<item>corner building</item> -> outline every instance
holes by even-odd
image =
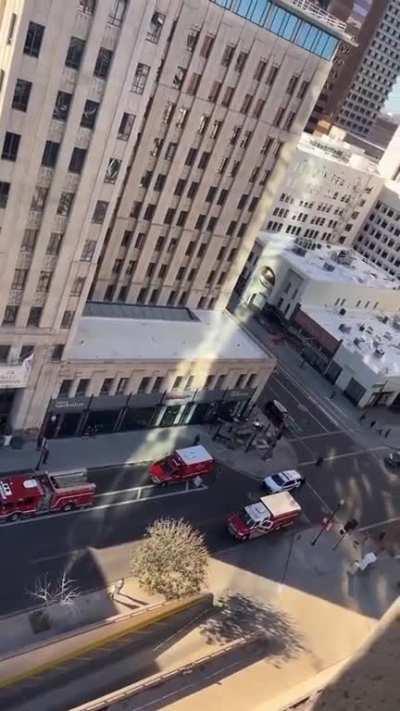
[[[83,326],[85,334],[106,329],[108,316],[82,314],[88,300],[201,309],[223,309],[282,178],[291,154],[329,71],[344,25],[305,0],[271,2],[160,0],[157,4],[126,0],[7,0],[0,5],[0,239],[2,274],[0,289],[0,425],[9,424],[14,431],[37,432],[49,418],[49,404],[74,398],[76,393],[95,402],[98,397],[149,395],[155,384],[160,392],[182,382],[172,375],[179,356],[149,375],[146,355],[123,353],[123,375],[120,379],[119,353],[109,349],[96,352],[94,364],[82,374],[77,346]],[[258,372],[239,372],[237,382],[250,382],[255,394],[269,370],[263,365]],[[212,377],[237,389],[234,378],[221,371],[216,349]],[[122,330],[132,317],[119,315]],[[182,352],[181,363],[189,362],[188,354]],[[207,389],[204,381],[195,392]],[[153,314],[151,328],[157,328]]]

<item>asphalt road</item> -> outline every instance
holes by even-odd
[[[249,477],[220,464],[217,476],[204,479],[204,486],[197,490],[192,483],[160,489],[152,485],[148,478],[146,467],[142,465],[90,470],[90,478],[97,484],[96,508],[80,512],[72,512],[3,525],[0,530],[3,551],[1,613],[5,614],[34,605],[31,593],[36,578],[46,574],[52,580],[66,569],[82,591],[100,587],[128,574],[130,549],[142,537],[147,525],[159,516],[184,517],[205,533],[210,551],[219,551],[235,545],[225,531],[224,520],[228,513],[260,496],[259,484]],[[389,472],[382,462],[387,448],[383,444],[368,451],[353,438],[351,431],[343,431],[301,386],[280,372],[272,378],[263,395],[263,400],[277,396],[287,407],[296,426],[288,436],[298,456],[299,467],[305,475],[307,483],[296,495],[304,510],[302,525],[318,524],[324,515],[333,510],[342,498],[345,502],[340,515],[345,519],[354,515],[364,527],[400,520],[400,474]],[[318,456],[324,457],[324,464],[317,468],[315,461]]]

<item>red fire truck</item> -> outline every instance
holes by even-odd
[[[92,506],[94,502],[96,486],[88,481],[86,470],[57,472],[52,474],[31,472],[23,474],[15,474],[0,478],[0,522],[9,521],[16,521],[21,518]]]
[[[213,458],[202,445],[197,445],[177,450],[174,453],[158,461],[151,464],[149,471],[153,483],[157,484],[166,485],[170,483],[176,483],[180,481],[190,479],[208,474],[213,470],[215,462]]]
[[[301,513],[301,508],[288,491],[265,496],[255,503],[243,507],[239,512],[230,514],[227,518],[227,528],[231,535],[239,541],[243,541],[261,536],[284,527],[292,525]]]

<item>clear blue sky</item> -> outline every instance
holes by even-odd
[[[400,113],[400,77],[399,77],[396,84],[385,105],[385,110],[394,113]]]

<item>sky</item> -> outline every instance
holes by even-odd
[[[386,112],[387,111],[391,113],[400,113],[400,76],[395,84],[394,88],[387,101],[384,108]]]

